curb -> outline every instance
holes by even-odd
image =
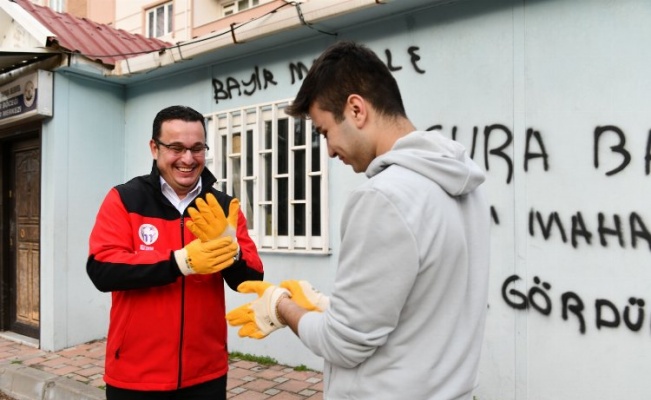
[[[15,397],[18,400],[106,400],[105,391],[68,378],[49,373],[33,368],[18,364],[7,364],[5,365],[0,365],[0,390],[11,396]]]

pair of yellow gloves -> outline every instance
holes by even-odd
[[[239,336],[257,339],[262,339],[272,332],[286,326],[285,322],[278,315],[277,306],[283,296],[291,297],[294,302],[306,310],[322,312],[329,307],[329,298],[312,287],[306,280],[285,280],[278,286],[262,281],[246,281],[240,284],[237,289],[239,293],[256,293],[258,298],[227,313],[226,318],[230,326],[242,326],[238,332]]]
[[[236,261],[239,251],[236,235],[238,216],[240,207],[239,200],[234,199],[230,202],[228,218],[224,213],[215,196],[210,193],[206,196],[206,201],[198,197],[195,203],[197,208],[191,207],[187,210],[192,220],[187,222],[187,227],[197,238],[181,249],[173,253],[180,271],[185,275],[198,274],[212,274],[231,266]]]
[[[212,274],[231,266],[236,261],[239,251],[236,235],[239,210],[239,200],[234,198],[229,205],[229,214],[227,218],[214,195],[208,193],[205,200],[198,198],[195,203],[197,208],[191,207],[187,210],[191,218],[187,224],[188,228],[197,238],[181,249],[174,252],[174,256],[181,272],[185,275],[196,274]],[[277,315],[277,305],[283,296],[291,297],[298,305],[309,311],[324,311],[329,305],[329,298],[312,287],[307,281],[287,280],[276,286],[264,281],[245,281],[237,287],[239,293],[257,293],[258,299],[232,310],[225,316],[231,326],[243,326],[239,331],[239,336],[260,339],[287,325]]]

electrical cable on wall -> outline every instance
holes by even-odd
[[[305,21],[305,20],[304,16],[300,7],[300,3],[298,3],[294,1],[290,1],[284,0],[286,3],[295,6],[296,9],[300,20],[303,25],[320,33],[333,36],[337,36],[337,33],[326,32],[313,27],[313,25]]]

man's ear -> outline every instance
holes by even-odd
[[[150,146],[151,153],[154,160],[157,160],[158,152],[158,148],[156,142],[152,139],[151,139],[149,144]]]
[[[347,100],[345,111],[347,117],[351,118],[351,119],[358,128],[360,128],[366,123],[368,116],[368,105],[364,98],[359,95],[355,94],[350,94]]]

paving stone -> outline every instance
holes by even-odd
[[[27,343],[0,336],[0,390],[21,399],[66,400],[86,400],[105,399],[104,365],[106,344],[104,340],[96,341],[72,347],[56,352],[48,352],[36,348],[33,343]],[[234,359],[229,366],[226,397],[230,400],[323,400],[323,375],[313,371],[296,371],[291,367],[283,365],[261,365],[254,362]]]

